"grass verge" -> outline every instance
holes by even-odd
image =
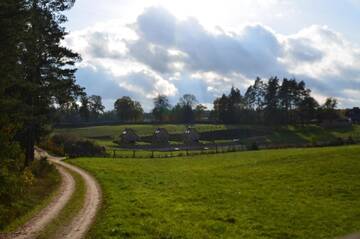
[[[251,238],[293,238],[297,239],[318,238],[333,238],[355,232],[360,230],[360,154],[360,146],[348,146],[344,147],[303,149],[270,150],[199,156],[188,158],[158,159],[124,159],[84,158],[73,160],[73,164],[80,166],[93,173],[102,186],[105,203],[88,238]]]

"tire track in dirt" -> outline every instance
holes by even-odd
[[[34,239],[45,229],[47,225],[51,224],[52,220],[55,219],[70,200],[76,188],[76,184],[74,178],[69,172],[70,171],[80,175],[84,181],[86,189],[83,206],[73,219],[71,219],[61,232],[57,233],[51,238],[72,239],[80,239],[84,237],[90,228],[95,219],[98,210],[100,206],[102,196],[100,187],[95,179],[87,172],[77,167],[62,161],[64,159],[51,156],[44,151],[37,148],[35,153],[39,157],[47,157],[47,159],[55,165],[60,174],[62,179],[61,184],[56,194],[50,203],[16,232],[12,233],[0,234],[0,239]]]
[[[62,179],[60,187],[58,191],[51,202],[43,209],[16,232],[7,235],[3,238],[24,239],[29,239],[36,238],[39,233],[56,217],[69,201],[75,189],[75,181],[71,174],[61,166],[55,165],[60,174]]]
[[[84,237],[94,221],[101,202],[101,191],[100,187],[97,182],[90,174],[83,170],[75,166],[66,163],[59,160],[55,160],[54,162],[74,172],[79,174],[84,180],[86,189],[86,193],[83,207],[80,211],[74,218],[71,222],[65,229],[57,238],[66,239],[66,238],[73,239],[79,239]]]

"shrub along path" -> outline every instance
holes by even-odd
[[[78,213],[74,218],[69,220],[69,224],[66,227],[63,232],[59,233],[51,238],[67,238],[76,239],[83,238],[94,220],[101,201],[101,190],[96,181],[86,172],[74,166],[68,164],[62,161],[62,158],[57,158],[49,155],[45,152],[39,150],[38,154],[42,156],[46,155],[51,162],[55,164],[60,173],[62,178],[62,182],[57,194],[47,207],[42,210],[18,231],[13,233],[0,238],[5,238],[24,239],[35,238],[45,229],[47,225],[51,224],[53,219],[55,219],[70,200],[76,188],[74,177],[67,171],[71,171],[80,175],[83,179],[85,183],[86,191],[84,202],[82,207]]]

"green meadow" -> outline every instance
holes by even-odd
[[[326,148],[272,150],[255,151],[165,159],[131,159],[83,158],[68,160],[72,163],[86,169],[96,177],[103,189],[104,203],[94,226],[88,238],[255,238],[277,238],[286,239],[333,238],[355,232],[360,230],[360,145]]]

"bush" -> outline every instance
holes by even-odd
[[[38,160],[34,160],[30,166],[24,169],[22,167],[14,168],[15,161],[9,160],[4,160],[0,162],[0,230],[4,229],[11,222],[25,214],[29,210],[38,204],[38,200],[45,197],[49,188],[56,180],[52,178],[55,170],[53,166],[48,163],[45,158]],[[45,182],[49,185],[42,186]]]
[[[93,142],[89,140],[80,140],[73,142],[69,141],[64,143],[64,151],[66,155],[72,158],[74,157],[87,156],[104,156],[105,154],[105,148],[97,145]]]
[[[34,160],[30,168],[33,175],[38,178],[45,177],[50,171],[54,170],[54,166],[52,165],[48,162],[46,157],[43,157],[39,160]]]
[[[89,157],[96,156],[104,156],[106,153],[104,147],[99,146],[92,141],[78,137],[74,135],[70,134],[56,134],[47,140],[45,145],[42,146],[53,153],[64,156],[68,156],[72,158],[74,157],[91,156]]]
[[[42,141],[40,145],[41,148],[45,149],[53,154],[61,156],[65,155],[65,154],[64,150],[62,141],[58,138],[58,135],[55,135],[55,136],[48,138]]]

